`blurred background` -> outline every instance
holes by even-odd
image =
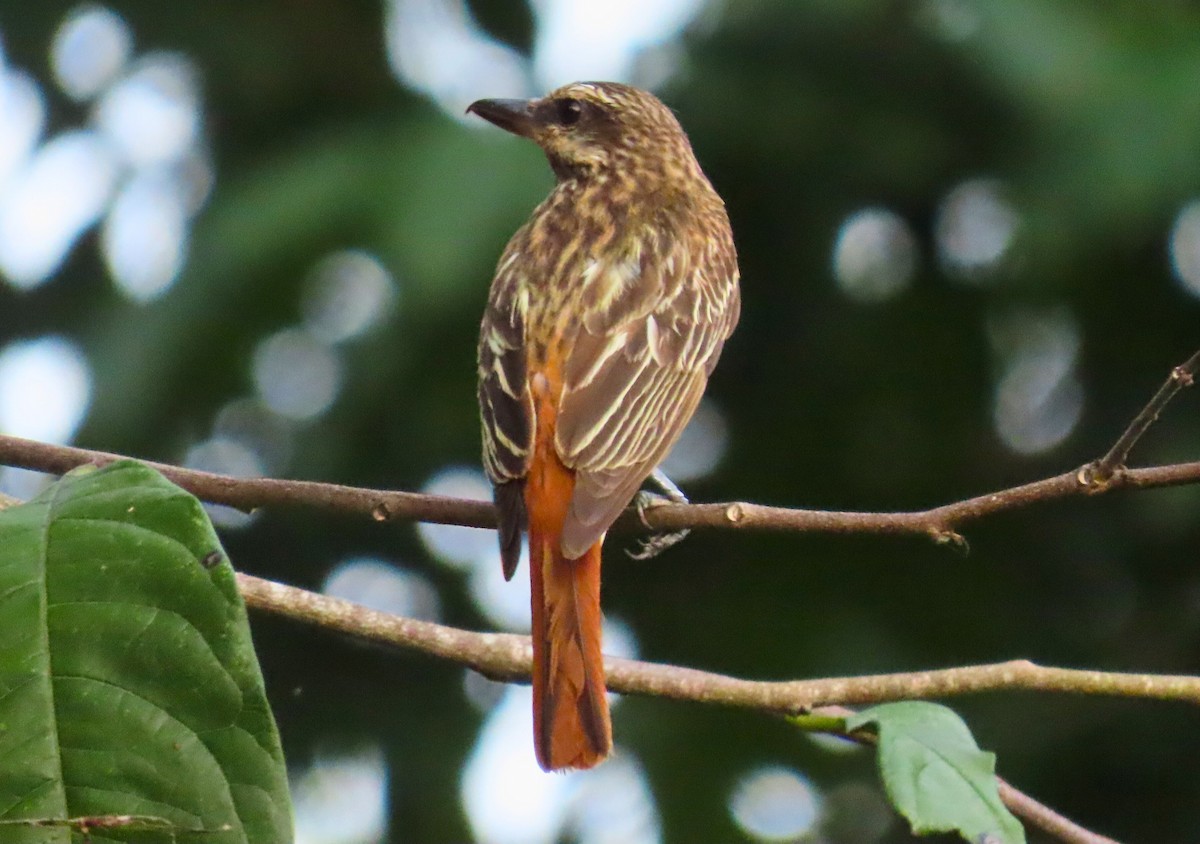
[[[539,150],[462,113],[478,97],[533,95],[574,79],[618,79],[655,89],[677,112],[731,214],[742,260],[744,313],[699,414],[666,467],[695,499],[870,510],[922,508],[1069,470],[1103,453],[1174,365],[1200,347],[1200,3],[1171,0],[802,0],[285,0],[82,3],[0,1],[0,431],[228,472],[487,497],[480,469],[473,351],[488,282],[504,242],[553,184]],[[615,704],[616,757],[590,774],[543,776],[532,760],[527,688],[500,686],[441,661],[375,649],[256,614],[251,621],[293,775],[299,838],[305,844],[775,841],[890,842],[910,840],[885,804],[867,752],[801,735],[774,717],[642,698]],[[1020,657],[1094,669],[1200,673],[1200,489],[1184,488],[1057,503],[967,526],[968,557],[920,540],[707,533],[648,563],[628,561],[613,540],[605,569],[606,650],[754,678],[794,678],[931,668]],[[1096,830],[1122,839],[1176,843],[1200,839],[1200,716],[1182,705],[998,693],[954,702],[1010,781]],[[238,568],[399,613],[481,630],[527,629],[526,575],[504,585],[491,532],[276,512],[213,512]],[[1200,459],[1199,396],[1184,393],[1133,454],[1137,464]],[[4,469],[0,490],[29,496],[44,479]]]

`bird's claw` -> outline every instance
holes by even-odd
[[[676,531],[654,534],[650,538],[639,541],[637,550],[627,550],[626,554],[632,559],[641,561],[651,559],[677,544],[690,535],[691,529],[685,528]]]
[[[640,522],[652,535],[649,539],[639,540],[639,547],[635,550],[627,550],[627,555],[634,560],[645,560],[653,558],[683,540],[691,532],[688,528],[664,533],[660,532],[656,533],[646,518],[647,510],[669,503],[689,503],[687,498],[679,488],[660,470],[656,469],[650,477],[654,482],[666,495],[657,495],[643,490],[638,492],[634,499],[634,508]]]
[[[653,508],[669,503],[669,499],[659,495],[643,490],[641,490],[635,496],[632,503],[636,514],[643,527],[648,531],[654,532],[654,528],[650,525],[646,517],[646,513]]]

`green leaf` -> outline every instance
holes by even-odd
[[[233,572],[199,502],[150,468],[124,460],[105,468],[73,472],[32,501],[0,512],[0,842],[22,844],[81,840],[86,832],[92,841],[199,842],[206,844],[277,844],[291,840],[291,813],[282,754]]]
[[[948,707],[912,700],[875,706],[846,720],[846,729],[853,731],[874,723],[878,732],[878,762],[884,786],[892,805],[907,819],[916,835],[956,831],[971,843],[990,835],[1003,844],[1025,844],[1024,828],[1001,802],[996,782],[994,754],[980,750],[963,720]]]

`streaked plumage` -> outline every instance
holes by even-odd
[[[556,187],[509,243],[500,259],[482,324],[479,349],[479,396],[483,425],[484,464],[495,489],[505,575],[510,578],[517,564],[522,531],[529,530],[534,573],[535,707],[535,715],[539,761],[547,768],[591,766],[609,752],[608,721],[599,656],[599,546],[608,528],[677,439],[695,409],[739,310],[736,256],[724,205],[702,172],[674,115],[651,94],[616,83],[575,83],[534,101],[480,101],[468,109],[542,146],[557,177]],[[582,721],[583,750],[556,749],[553,734],[564,719]],[[568,640],[587,668],[556,692],[556,676],[572,672],[573,659],[560,659]],[[562,609],[550,587],[569,593],[571,610]],[[595,597],[594,613],[580,593]]]

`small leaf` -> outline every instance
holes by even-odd
[[[969,841],[993,840],[1001,844],[1025,844],[1024,828],[1000,800],[995,775],[995,755],[980,750],[963,720],[948,707],[912,700],[875,706],[847,719],[846,728],[853,731],[874,723],[878,732],[878,762],[884,786],[892,805],[907,819],[916,835],[956,831]]]
[[[221,844],[277,844],[291,839],[291,813],[282,754],[231,567],[212,556],[221,546],[198,501],[146,466],[125,460],[101,469],[69,474],[33,501],[0,511],[0,822],[4,844],[67,844],[74,830],[95,842],[122,841]]]

